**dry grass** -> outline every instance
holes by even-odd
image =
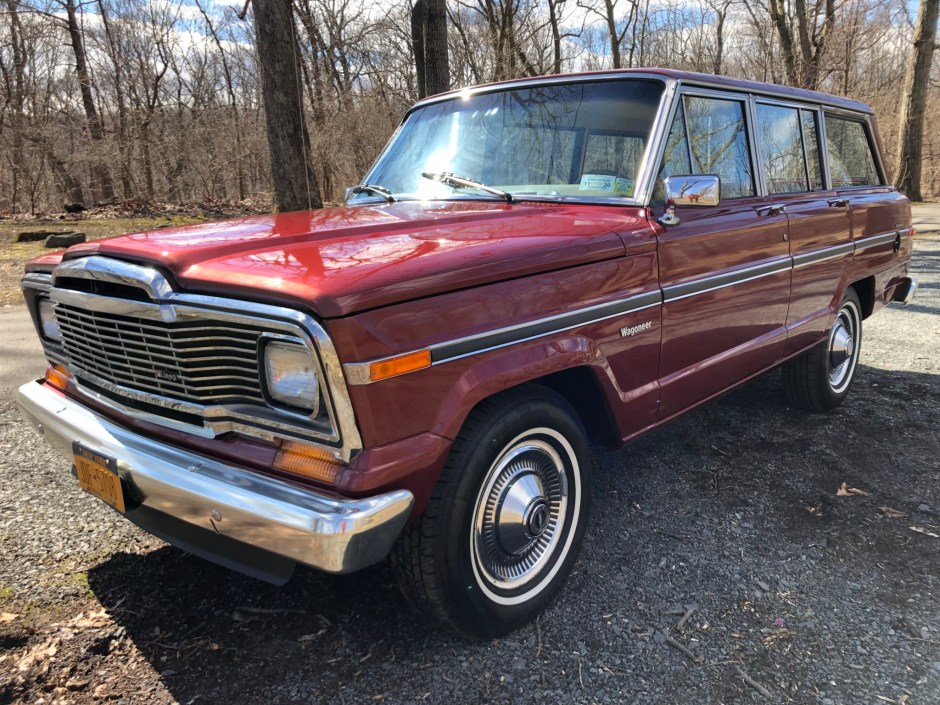
[[[16,304],[22,300],[19,285],[24,265],[31,259],[41,254],[53,251],[44,248],[42,242],[13,243],[15,233],[40,230],[74,230],[85,233],[89,240],[93,240],[162,227],[184,225],[203,222],[207,219],[196,216],[170,216],[102,219],[34,220],[23,221],[11,220],[0,220],[0,306]]]

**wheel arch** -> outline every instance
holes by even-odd
[[[849,284],[849,288],[854,289],[859,299],[861,306],[862,320],[866,319],[872,315],[875,305],[875,276],[869,276]]]
[[[559,394],[572,406],[587,434],[589,442],[613,447],[617,445],[620,439],[608,401],[595,372],[589,366],[577,366],[535,379],[529,383],[549,388]]]

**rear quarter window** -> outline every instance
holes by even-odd
[[[825,118],[825,125],[832,187],[837,188],[844,187],[881,185],[882,181],[876,168],[866,128],[863,122],[827,114]]]

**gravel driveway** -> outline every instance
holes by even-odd
[[[919,238],[913,268],[923,287],[911,307],[892,307],[867,322],[859,372],[848,404],[828,415],[808,415],[787,406],[774,372],[617,452],[596,449],[595,507],[581,560],[559,602],[535,624],[505,639],[476,644],[438,633],[401,599],[385,564],[346,578],[302,572],[280,589],[225,571],[150,538],[78,488],[65,463],[46,449],[19,418],[7,391],[0,405],[0,702],[249,703],[691,703],[938,704],[940,697],[940,238]]]

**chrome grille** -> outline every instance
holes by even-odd
[[[259,359],[260,338],[267,332],[262,326],[228,325],[223,321],[192,319],[167,322],[151,318],[142,318],[86,309],[60,303],[56,305],[56,316],[62,332],[64,353],[73,372],[81,377],[84,372],[116,385],[137,391],[200,405],[265,404],[260,380]]]

